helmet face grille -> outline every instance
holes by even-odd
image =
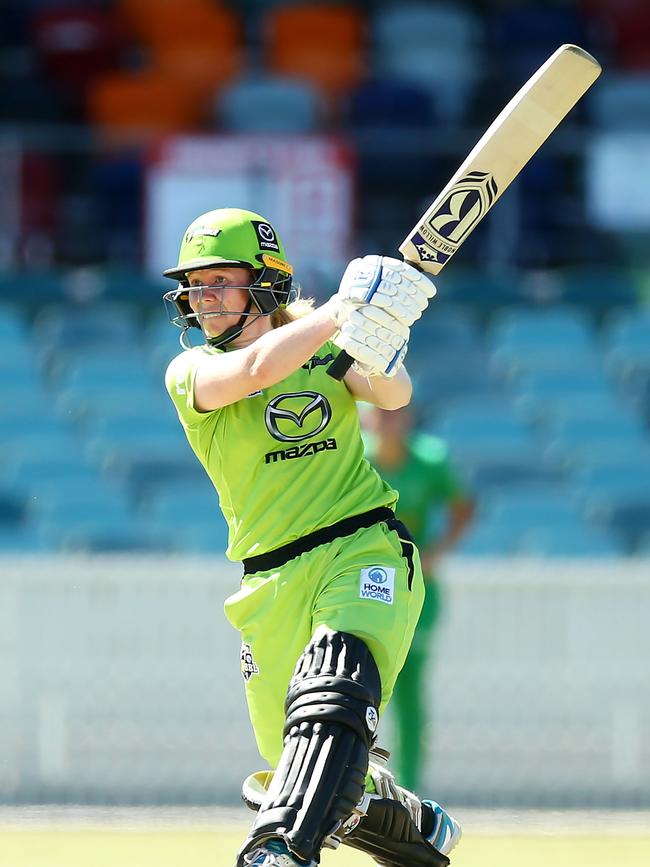
[[[213,311],[206,313],[194,312],[189,300],[190,289],[185,280],[174,289],[164,294],[163,299],[170,323],[186,332],[193,327],[203,331],[207,341],[213,345],[224,345],[239,335],[247,325],[246,319],[254,319],[262,315],[269,315],[278,309],[285,307],[298,296],[292,285],[292,277],[270,268],[264,268],[255,274],[255,279],[251,285],[246,287],[224,287],[228,288],[247,288],[251,299],[245,311],[239,311],[240,319],[238,325],[227,329],[221,335],[214,337],[207,334],[202,325],[202,320],[215,318],[226,314],[232,316],[234,311]]]

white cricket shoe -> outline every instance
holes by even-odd
[[[246,855],[244,860],[247,867],[305,867],[304,863],[297,860],[289,854],[283,843],[272,841],[266,845],[256,849],[253,852]],[[318,867],[315,861],[312,861],[309,867]]]
[[[462,835],[462,830],[459,823],[436,802],[428,799],[423,801],[423,804],[427,804],[433,811],[435,819],[434,826],[432,833],[426,838],[431,845],[442,854],[447,857],[460,840]]]

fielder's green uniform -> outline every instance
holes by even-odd
[[[419,549],[423,551],[442,530],[438,525],[446,506],[453,500],[466,496],[465,489],[450,462],[446,444],[438,438],[421,433],[415,433],[409,437],[405,460],[399,467],[387,468],[378,463],[376,456],[376,444],[371,434],[366,436],[367,454],[386,480],[399,492],[398,516],[409,528]],[[412,790],[418,789],[423,756],[428,739],[426,704],[426,680],[432,645],[432,633],[439,616],[440,606],[440,586],[434,575],[425,575],[426,596],[416,633],[406,661],[395,686],[391,708],[395,716],[395,757],[398,777],[402,785]]]
[[[309,362],[277,384],[215,411],[200,414],[193,407],[193,385],[197,366],[205,354],[219,354],[222,350],[205,345],[181,353],[170,363],[165,381],[190,444],[218,491],[221,507],[229,526],[228,558],[238,560],[259,556],[344,519],[381,507],[394,507],[397,496],[366,460],[355,401],[345,385],[327,376],[326,369],[338,349],[329,341]],[[251,719],[260,753],[275,768],[283,749],[284,701],[294,666],[315,630],[320,626],[357,635],[370,647],[382,679],[382,711],[406,657],[424,599],[424,587],[418,553],[412,543],[399,538],[398,532],[381,522],[312,549],[274,569],[244,575],[240,589],[225,601],[226,616],[242,635],[241,663]]]

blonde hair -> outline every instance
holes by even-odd
[[[274,329],[306,316],[314,310],[315,302],[313,298],[299,298],[290,304],[285,308],[278,308],[271,313],[271,324]]]

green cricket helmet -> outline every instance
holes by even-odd
[[[183,329],[181,343],[188,329],[197,328],[203,331],[199,315],[190,307],[188,272],[219,267],[242,267],[252,269],[252,280],[244,287],[229,288],[247,288],[250,296],[245,310],[241,311],[239,322],[216,337],[205,337],[210,344],[219,346],[224,345],[240,334],[245,327],[248,319],[270,314],[286,306],[297,297],[297,291],[292,288],[292,266],[286,261],[283,245],[273,226],[263,217],[253,212],[235,208],[212,210],[193,221],[183,236],[177,266],[164,270],[163,275],[178,281],[178,286],[163,296],[172,323]],[[201,318],[223,315],[218,311],[202,314]]]

